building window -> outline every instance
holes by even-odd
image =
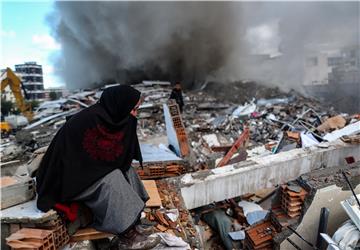
[[[351,50],[350,55],[351,58],[356,58],[356,50]]]
[[[341,62],[341,58],[339,57],[329,57],[328,60],[328,66],[338,66]]]
[[[44,93],[37,93],[36,95],[37,99],[44,99],[45,95]]]
[[[36,90],[44,90],[43,85],[36,85]]]
[[[34,90],[34,85],[27,85],[25,88],[28,90]]]
[[[306,64],[308,66],[317,66],[318,64],[318,58],[316,57],[309,57],[308,59],[307,57]]]

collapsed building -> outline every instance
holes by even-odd
[[[140,106],[138,132],[145,167],[139,168],[137,161],[133,163],[151,197],[144,211],[143,218],[153,225],[156,231],[163,239],[158,249],[163,249],[176,242],[173,249],[302,249],[321,248],[328,244],[339,250],[346,246],[355,247],[357,243],[341,241],[330,242],[331,238],[342,223],[349,219],[353,221],[351,229],[356,232],[359,220],[358,212],[351,190],[359,194],[360,161],[360,114],[344,114],[294,92],[284,93],[252,84],[229,85],[229,92],[238,90],[241,85],[245,97],[219,99],[209,94],[209,86],[205,86],[200,90],[186,92],[184,113],[180,113],[177,104],[168,100],[171,89],[170,82],[146,81],[133,86],[144,94],[144,103]],[[18,249],[34,244],[40,249],[47,244],[55,248],[80,249],[106,249],[112,236],[89,228],[72,231],[61,220],[56,212],[41,213],[35,206],[35,186],[33,176],[53,136],[71,115],[93,104],[99,99],[102,89],[75,92],[64,99],[44,103],[39,108],[34,121],[17,132],[15,136],[3,139],[1,147],[2,193],[1,210],[2,246]],[[319,233],[331,236],[322,238]]]

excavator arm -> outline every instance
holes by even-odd
[[[33,114],[31,110],[31,105],[25,102],[25,99],[22,93],[22,85],[21,81],[10,68],[7,68],[6,71],[2,77],[1,84],[1,92],[9,85],[11,90],[14,95],[16,102],[16,104],[21,113],[27,118],[29,122],[33,119]]]

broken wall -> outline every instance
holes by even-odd
[[[356,161],[360,161],[360,145],[353,145],[344,143],[340,140],[327,144],[321,144],[327,148],[314,147],[302,149],[295,149],[287,152],[283,152],[273,155],[264,157],[252,158],[247,161],[211,170],[200,171],[195,173],[187,174],[178,180],[181,184],[181,194],[188,209],[192,209],[206,205],[216,201],[220,201],[242,195],[246,193],[251,193],[262,188],[270,188],[294,179],[301,175],[322,167],[332,167],[346,165],[344,158],[350,156],[354,156]]]

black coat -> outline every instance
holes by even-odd
[[[58,132],[52,141],[42,160],[36,176],[38,197],[37,204],[38,208],[43,211],[47,211],[52,208],[57,203],[66,203],[71,201],[73,197],[78,195],[98,180],[115,169],[120,169],[127,172],[134,158],[142,163],[142,158],[136,131],[137,119],[129,114],[140,98],[140,92],[129,86],[117,86],[106,89],[101,96],[99,103],[83,110],[72,117],[64,125]]]
[[[176,102],[179,106],[181,110],[184,105],[183,97],[182,95],[182,91],[183,90],[174,88],[171,93],[170,98],[171,99],[175,99]]]

